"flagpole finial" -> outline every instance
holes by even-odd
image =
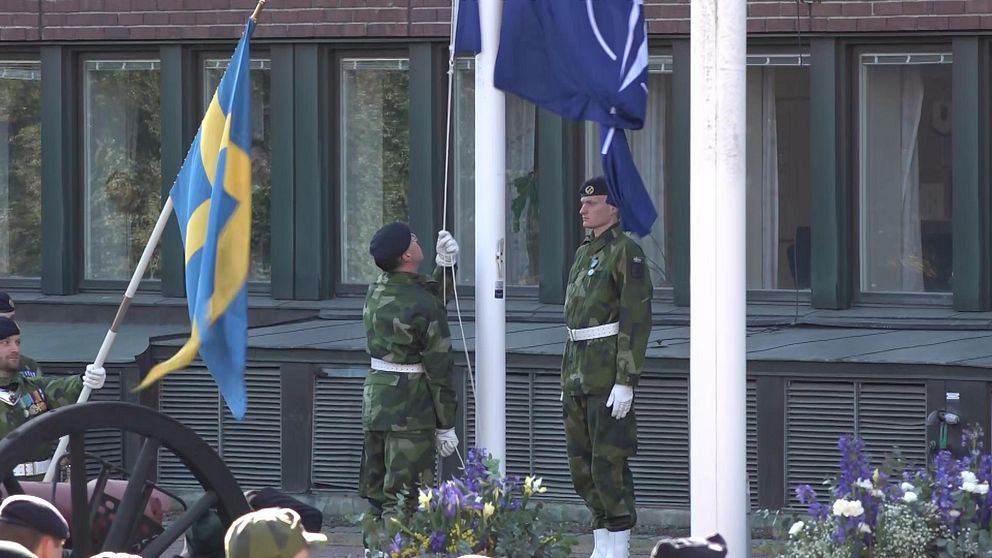
[[[259,0],[258,3],[251,16],[250,19],[257,22],[258,18],[262,11],[265,5],[267,0]]]

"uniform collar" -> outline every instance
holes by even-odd
[[[422,276],[416,273],[402,272],[383,272],[379,277],[377,282],[383,284],[416,284],[422,282]]]
[[[620,233],[619,222],[609,228],[596,238],[591,231],[587,236],[585,244],[591,244],[592,251],[597,251],[619,236]]]

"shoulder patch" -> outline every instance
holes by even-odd
[[[636,256],[632,258],[631,267],[631,276],[636,279],[644,279],[644,257],[640,256]]]
[[[21,375],[26,378],[34,378],[38,376],[37,372],[33,370],[25,368],[21,370]]]

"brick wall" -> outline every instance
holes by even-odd
[[[165,40],[235,38],[257,0],[0,0],[0,41]],[[992,30],[992,0],[818,0],[811,4],[786,0],[748,0],[748,31],[755,34],[796,32],[797,24],[803,32],[843,33],[856,32],[954,31]],[[451,0],[270,0],[255,37],[285,38],[412,37],[443,37],[447,35]],[[687,34],[689,30],[690,0],[645,0],[649,29],[652,34]]]

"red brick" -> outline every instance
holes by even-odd
[[[143,25],[167,25],[169,22],[169,14],[161,12],[146,12],[143,16]]]
[[[932,13],[944,15],[957,14],[965,14],[965,2],[962,0],[938,0],[933,2],[933,9]]]
[[[797,23],[796,18],[770,18],[765,20],[766,24],[766,32],[795,32]]]
[[[992,12],[992,0],[969,0],[965,5],[965,9],[966,13],[985,14]]]
[[[747,21],[747,33],[763,33],[766,29],[766,25],[765,27],[766,19],[758,19],[752,18]]]
[[[917,29],[918,21],[924,18],[916,17],[911,17],[905,16],[903,17],[894,17],[886,19],[886,29],[893,31],[913,31]]]
[[[874,15],[881,16],[901,15],[903,12],[903,1],[878,1],[873,3],[872,4],[872,11]]]
[[[826,27],[825,31],[830,32],[851,32],[856,31],[857,20],[852,18],[828,18],[826,21]]]
[[[130,34],[130,38],[136,40],[148,40],[156,38],[156,29],[158,28],[143,26],[135,26],[129,28]]]
[[[800,12],[803,14],[811,14],[815,17],[840,16],[849,5],[855,5],[860,6],[863,11],[862,15],[870,14],[870,6],[865,2],[841,2],[835,1],[833,2],[822,2],[810,4],[806,4]]]
[[[0,40],[5,41],[18,41],[29,40],[27,29],[21,28],[0,28]]]
[[[138,13],[120,13],[117,17],[119,25],[127,26],[142,25],[144,18],[143,14]],[[62,25],[58,23],[52,23],[49,25]]]
[[[981,30],[981,16],[977,15],[960,15],[949,17],[949,29],[958,31],[965,30]]]
[[[433,22],[437,21],[437,12],[433,9],[413,9],[410,18],[410,22]]]
[[[156,0],[155,6],[157,11],[176,11],[184,9],[184,0]],[[152,2],[148,2],[149,5]]]
[[[178,12],[173,12],[169,14],[169,23],[173,25],[194,26],[197,18],[196,14],[188,11],[180,11]]]
[[[941,16],[931,16],[929,17],[923,17],[917,18],[917,30],[947,30],[949,27],[949,18]]]
[[[872,11],[872,7],[869,2],[859,1],[854,2],[844,2],[841,7],[841,13],[845,16],[865,16],[870,15]],[[813,14],[818,15],[822,5],[813,5]]]
[[[80,0],[79,5],[79,11],[104,11],[104,0]]]
[[[131,10],[131,0],[105,0],[104,2],[105,10],[113,12],[127,12]]]
[[[862,32],[880,32],[886,30],[886,19],[876,17],[874,18],[863,18],[856,20],[857,24],[857,31]]]
[[[370,36],[386,37],[393,36],[406,36],[407,27],[406,24],[398,23],[369,23],[367,27],[367,35]]]
[[[78,12],[80,8],[80,4],[79,0],[45,0],[43,10],[46,12]]]
[[[753,2],[748,4],[747,9],[747,16],[750,18],[777,17],[781,14],[780,5],[776,2]]]

